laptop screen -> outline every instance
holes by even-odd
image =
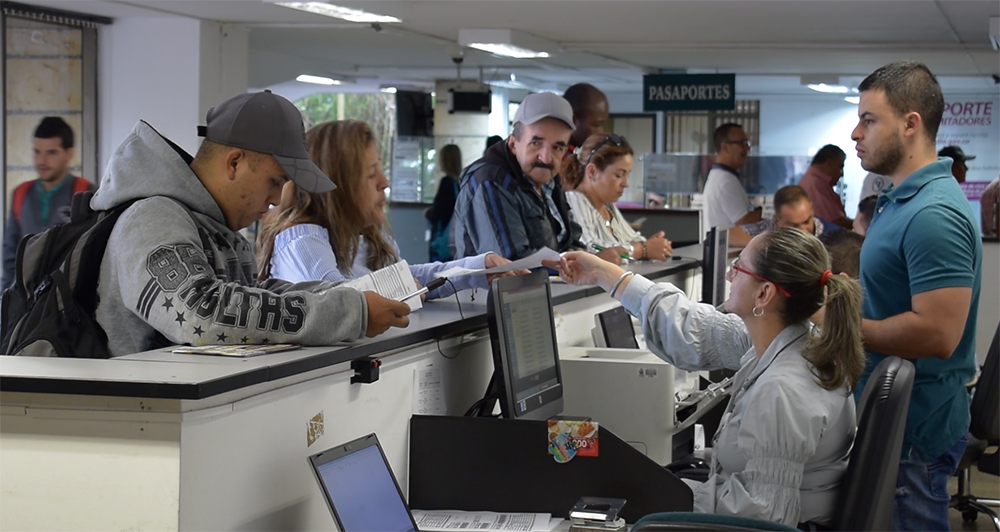
[[[407,532],[417,530],[413,520],[375,436],[373,434],[350,443],[338,446],[310,458],[331,509],[343,532]]]

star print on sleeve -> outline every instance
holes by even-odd
[[[204,334],[204,333],[203,329],[199,326],[196,326],[194,329],[194,334],[195,334],[200,337]]]
[[[265,344],[269,343],[269,339],[268,338],[264,338],[262,341],[263,344]]]
[[[172,302],[172,298],[165,297],[165,300],[162,306],[164,308],[169,311],[173,306]]]
[[[246,344],[248,341],[248,337],[245,336],[241,338],[241,343]]]
[[[224,333],[222,333],[217,335],[217,340],[223,342],[225,342],[227,339],[227,335]]]
[[[175,321],[182,325],[183,325],[183,323],[187,321],[184,317],[182,312],[176,312],[177,316],[175,319]]]

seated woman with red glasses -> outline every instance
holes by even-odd
[[[792,526],[827,525],[832,520],[837,491],[845,470],[856,430],[855,403],[851,393],[865,365],[861,336],[861,287],[854,279],[830,273],[830,259],[819,240],[795,228],[778,228],[753,238],[726,275],[732,286],[723,314],[710,305],[690,301],[682,290],[669,283],[656,283],[586,253],[568,251],[561,261],[546,264],[559,270],[563,279],[573,284],[599,284],[640,320],[648,348],[665,360],[685,370],[736,369],[732,395],[714,440],[710,475],[706,483],[684,480],[694,491],[694,511],[737,515],[771,520]],[[825,305],[824,326],[811,329],[809,318]]]

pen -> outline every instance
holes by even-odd
[[[405,301],[413,297],[419,296],[426,293],[430,291],[438,288],[446,282],[446,278],[441,277],[433,280],[427,283],[427,285],[422,287],[415,291],[396,300],[401,302]]]
[[[602,251],[606,250],[607,248],[595,244],[591,244],[592,247],[599,252]],[[631,257],[627,254],[622,253],[620,256],[623,259],[627,260],[631,260]]]

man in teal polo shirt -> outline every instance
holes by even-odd
[[[945,101],[935,77],[924,65],[914,62],[897,62],[879,68],[860,84],[859,123],[852,134],[863,169],[891,177],[892,185],[880,196],[861,253],[861,283],[865,293],[863,334],[870,364],[855,392],[858,399],[872,368],[886,356],[893,355],[911,360],[917,369],[908,415],[893,514],[894,530],[949,530],[947,479],[953,474],[965,448],[970,419],[968,395],[965,386],[975,375],[974,335],[980,288],[982,250],[980,234],[968,202],[951,173],[952,159],[936,157],[935,140]]]

